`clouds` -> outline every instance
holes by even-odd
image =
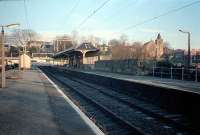
[[[41,35],[40,40],[45,41],[53,41],[51,40],[55,39],[56,36],[59,36],[67,34],[65,32],[61,32],[51,31],[52,32],[48,31],[39,31],[41,32],[37,32]]]

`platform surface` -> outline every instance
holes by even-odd
[[[88,126],[78,113],[74,110],[70,104],[66,102],[59,92],[55,88],[39,70],[30,70],[26,71],[21,71],[9,72],[9,75],[7,75],[7,87],[2,89],[0,87],[0,135],[93,135],[95,134],[92,129]]]
[[[146,76],[142,76],[128,75],[113,73],[99,71],[95,71],[93,70],[89,71],[73,69],[69,69],[67,70],[72,70],[76,71],[83,72],[91,74],[94,74],[103,76],[110,77],[123,80],[131,81],[141,83],[163,87],[171,88],[180,90],[192,92],[200,94],[200,82],[189,81],[179,80],[163,78],[158,77]],[[61,67],[59,68],[65,69],[67,69],[63,67]]]

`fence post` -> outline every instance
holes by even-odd
[[[184,67],[182,67],[182,80],[184,80]]]
[[[196,66],[195,77],[195,82],[198,82],[198,68]]]
[[[173,79],[173,68],[171,66],[171,79]]]

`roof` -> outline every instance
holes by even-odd
[[[157,38],[157,39],[161,39],[161,36],[159,32]]]
[[[99,50],[90,43],[83,43],[76,47],[76,50],[87,50],[91,51],[95,51]]]
[[[75,52],[79,52],[85,50],[89,52],[93,52],[98,51],[100,50],[95,47],[90,43],[85,42],[87,43],[83,43],[77,46],[73,46],[63,51],[59,52],[54,55],[54,58],[62,57],[66,57],[71,53]]]
[[[155,42],[151,41],[153,40],[149,41],[145,43],[144,42],[144,46],[146,46]]]
[[[66,35],[62,36],[57,36],[55,40],[66,41],[71,41],[72,40],[70,36],[69,35]]]

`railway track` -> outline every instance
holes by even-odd
[[[91,88],[96,89],[103,94],[109,97],[124,103],[128,105],[132,108],[135,108],[142,112],[147,114],[151,117],[155,118],[162,122],[164,122],[177,128],[180,130],[186,130],[193,134],[200,134],[200,131],[198,131],[193,127],[189,125],[191,125],[189,121],[182,116],[181,114],[177,114],[166,112],[166,111],[154,106],[155,105],[148,104],[138,100],[137,99],[123,94],[118,92],[115,91],[117,90],[113,90],[102,87],[99,86],[73,77],[68,75],[65,75],[64,71],[63,74],[64,75],[72,80],[87,86]]]
[[[125,134],[154,135],[184,135],[195,134],[192,129],[183,126],[176,123],[172,120],[152,112],[130,101],[130,99],[126,96],[113,91],[107,90],[103,88],[97,86],[69,76],[65,76],[65,73],[48,68],[44,69],[43,67],[43,71],[49,76],[64,86],[70,89],[70,96],[80,103],[80,104],[84,109],[86,114],[90,117],[95,119],[96,123],[105,133],[110,134],[117,134],[121,135]],[[139,101],[134,101],[137,102]]]
[[[77,91],[71,87],[62,80],[58,78],[51,72],[48,71],[43,69],[44,72],[50,77],[54,80],[57,81],[64,86],[66,86],[71,89],[73,89],[74,90],[69,93],[73,92],[73,98],[77,99],[81,105],[83,105],[80,107],[84,107],[85,110],[87,106],[87,111],[86,113],[91,116],[97,115],[96,117],[100,120],[99,124],[97,121],[97,125],[107,134],[113,134],[119,135],[117,134],[124,135],[132,135],[130,134],[139,135],[145,135],[145,134],[142,130],[128,122],[128,121],[123,120],[122,118],[118,116],[114,113],[104,106],[100,104],[94,100],[90,98],[85,94],[81,92]],[[76,94],[74,97],[74,93],[78,94],[78,98]],[[70,96],[72,96],[71,94]]]

